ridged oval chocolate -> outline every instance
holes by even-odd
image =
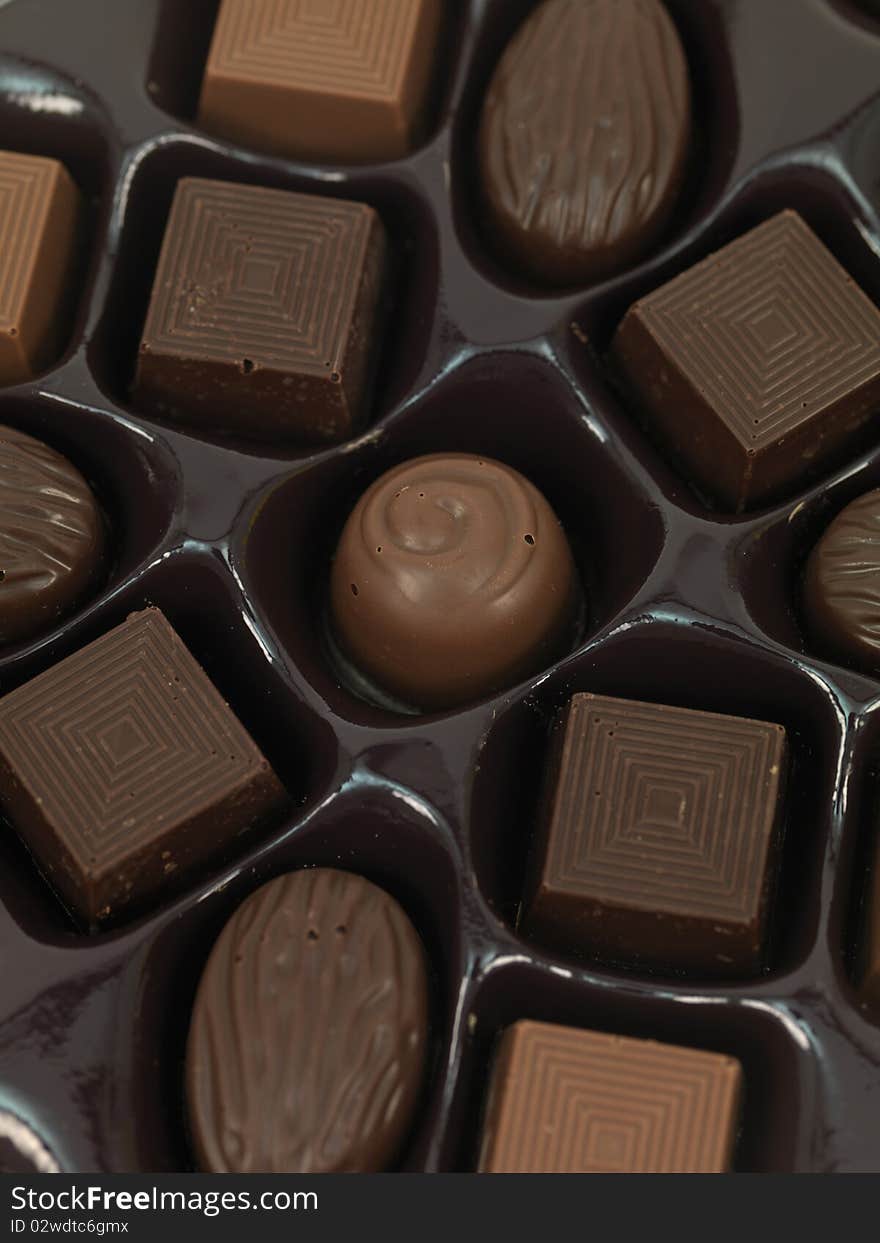
[[[495,72],[483,108],[479,141],[479,160],[490,233],[516,265],[541,282],[564,285],[595,279],[631,263],[655,240],[669,218],[683,179],[691,127],[690,87],[686,59],[675,27],[659,0],[545,0],[511,40]]]
[[[392,1164],[410,1127],[424,1076],[428,1022],[427,972],[422,943],[405,913],[389,895],[362,877],[332,869],[310,869],[278,877],[250,896],[227,923],[210,956],[196,996],[187,1050],[187,1090],[190,1128],[199,1166],[207,1172],[248,1173],[375,1172]]]
[[[102,562],[104,550],[103,522],[95,497],[81,473],[64,457],[49,446],[16,429],[0,426],[0,643],[37,635],[71,610],[92,583]]]
[[[807,626],[811,636],[832,655],[869,673],[880,672],[880,490],[874,490],[854,500],[837,515],[812,551],[807,563],[804,582],[804,604]]]

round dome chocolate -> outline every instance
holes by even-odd
[[[206,1172],[243,1173],[378,1172],[393,1164],[409,1129],[424,1079],[428,1025],[427,967],[421,941],[401,907],[384,891],[357,874],[317,867],[278,877],[252,894],[231,917],[213,948],[197,992],[187,1048],[187,1093],[190,1129],[200,1168]]]
[[[804,602],[805,618],[810,635],[836,658],[870,673],[880,673],[880,490],[874,490],[854,500],[837,515],[809,555],[804,578]]]
[[[85,479],[69,461],[49,446],[15,429],[0,426],[0,643],[26,638],[45,630],[73,608],[94,579],[103,559],[104,545],[103,525],[98,505]]]
[[[331,573],[331,611],[334,636],[345,657],[378,688],[406,705],[422,710],[449,709],[498,690],[546,666],[570,639],[579,592],[572,552],[558,519],[542,494],[517,471],[498,461],[466,454],[435,454],[404,462],[378,479],[358,502],[343,530]]]

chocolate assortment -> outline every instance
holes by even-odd
[[[880,868],[874,508],[880,477],[880,24],[867,5],[841,0],[333,0],[16,0],[0,7],[0,219],[11,308],[0,334],[0,1170],[594,1170],[873,1171],[880,1167]]]

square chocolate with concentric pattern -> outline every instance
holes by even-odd
[[[736,1059],[712,1052],[523,1019],[504,1031],[495,1057],[481,1140],[479,1170],[486,1173],[721,1173],[731,1169],[739,1110],[742,1070]]]
[[[166,229],[139,352],[133,391],[134,404],[147,412],[197,426],[212,435],[231,434],[276,442],[312,443],[339,440],[351,432],[364,415],[377,356],[378,314],[385,268],[385,232],[376,212],[366,204],[253,186],[188,177],[178,183]]]
[[[699,491],[722,506],[738,512],[777,499],[820,467],[834,463],[880,404],[880,312],[796,211],[779,213],[636,302],[627,313],[614,338],[613,352],[644,419]]]
[[[335,0],[331,3],[310,3],[306,0],[222,0],[204,73],[198,119],[211,130],[233,140],[293,159],[356,161],[396,159],[405,155],[420,134],[438,35],[444,14],[442,0]]]
[[[53,363],[69,332],[71,281],[76,267],[82,209],[81,195],[66,168],[56,159],[10,151],[0,151],[0,280],[0,384],[15,384],[26,380]]]
[[[781,841],[782,794],[787,752],[786,733],[780,725],[671,706],[580,693],[570,701],[556,741],[549,777],[545,819],[537,845],[520,924],[530,936],[568,953],[669,969],[728,974],[758,970],[764,955],[768,917]]]
[[[265,758],[161,612],[152,607],[128,618],[125,622],[0,700],[0,800],[15,828],[66,905],[84,925],[93,925],[143,903],[216,855],[231,839],[282,804],[285,793]]]

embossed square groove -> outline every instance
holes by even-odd
[[[211,823],[214,836],[209,854],[281,806],[284,792],[253,742],[158,609],[132,615],[125,623],[12,692],[0,701],[0,756],[6,788],[5,806],[13,824],[67,903],[86,924],[115,914],[134,897],[153,897],[177,870],[189,872],[200,859],[199,834]]]
[[[178,182],[163,242],[142,337],[132,396],[136,406],[199,426],[277,441],[288,439],[336,440],[357,430],[367,403],[379,338],[377,313],[384,283],[385,233],[378,216],[367,204],[188,177]]]
[[[741,718],[581,693],[570,701],[559,736],[560,755],[548,778],[546,824],[532,857],[532,880],[522,913],[523,924],[535,938],[574,954],[579,949],[660,966],[739,971],[761,967],[769,896],[774,886],[782,792],[786,774],[786,738],[781,726]]]
[[[198,118],[207,128],[241,142],[296,157],[379,161],[405,155],[421,123],[427,84],[433,67],[434,37],[443,10],[437,0],[344,0],[320,12],[301,0],[222,0],[204,73]]]
[[[254,190],[248,200],[248,220],[254,230],[252,240],[236,237],[241,196],[237,186],[189,178],[178,184],[177,211],[185,227],[174,232],[157,274],[157,286],[144,331],[151,354],[184,339],[195,358],[228,359],[227,338],[235,331],[243,356],[258,358],[270,351],[272,359],[323,375],[328,359],[338,358],[355,285],[353,268],[362,243],[361,222],[365,214],[360,205],[339,201],[336,217],[327,219],[313,210],[309,196],[297,196],[286,219],[287,200]],[[198,274],[211,260],[231,269],[231,280],[208,325],[194,320],[189,302],[179,296],[180,285],[197,284]],[[330,267],[340,266],[333,279],[345,300],[336,305],[327,302],[311,308],[308,301]],[[337,236],[341,244],[338,256],[330,247]]]
[[[484,1122],[480,1169],[484,1172],[511,1173],[625,1173],[726,1172],[730,1167],[741,1092],[741,1067],[734,1060],[704,1051],[522,1020],[505,1030],[496,1050]]]

